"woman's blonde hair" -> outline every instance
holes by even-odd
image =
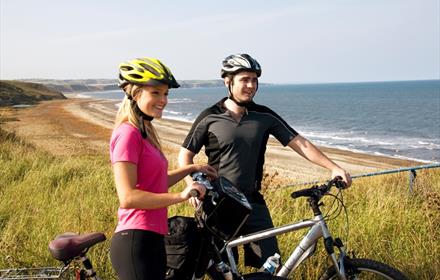
[[[118,111],[116,115],[115,122],[115,128],[119,127],[122,123],[127,122],[138,128],[140,127],[138,122],[139,116],[135,113],[134,107],[135,103],[127,97],[130,96],[133,100],[136,95],[140,93],[142,87],[134,84],[128,83],[123,89],[126,94]],[[147,140],[155,147],[159,150],[162,151],[161,143],[160,143],[158,135],[150,120],[145,126],[148,137]]]

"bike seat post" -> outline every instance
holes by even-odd
[[[85,269],[86,275],[89,277],[95,277],[96,275],[96,273],[89,258],[84,254],[84,255],[79,258],[79,261],[81,261]]]

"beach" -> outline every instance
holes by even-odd
[[[115,101],[80,98],[74,98],[68,95],[68,99],[64,100],[44,101],[37,105],[24,108],[5,107],[0,110],[1,118],[5,121],[1,125],[3,129],[14,132],[19,136],[38,147],[55,155],[66,156],[85,154],[89,155],[98,154],[108,154],[108,144],[113,126],[113,122],[116,111]],[[307,182],[313,180],[327,179],[330,175],[327,170],[312,164],[295,153],[289,148],[284,147],[274,139],[270,139],[268,145],[265,161],[265,172],[269,174],[276,174],[281,177],[287,182],[296,183]],[[422,164],[414,161],[371,155],[324,147],[320,147],[327,156],[354,175],[377,171],[417,165]],[[190,128],[192,123],[167,119],[155,119],[153,122],[156,129],[166,150],[166,155],[169,161],[175,163],[178,151],[183,140]],[[203,155],[196,160],[205,161]]]

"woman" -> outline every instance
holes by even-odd
[[[203,197],[205,190],[199,185],[195,184],[187,187],[180,193],[168,193],[168,187],[173,185],[192,172],[201,171],[215,177],[217,172],[208,165],[202,165],[192,164],[169,172],[167,161],[162,152],[158,136],[151,122],[155,118],[160,118],[167,103],[168,89],[180,87],[169,69],[157,59],[144,57],[119,64],[119,84],[125,93],[125,97],[116,117],[115,128],[112,134],[110,145],[110,154],[120,206],[118,212],[118,224],[111,242],[111,258],[112,264],[120,279],[126,280],[141,279],[165,279],[166,263],[166,257],[163,237],[167,232],[167,206],[188,200],[192,189],[196,189]]]

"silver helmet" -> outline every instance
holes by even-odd
[[[257,75],[257,77],[260,77],[262,72],[260,64],[253,58],[247,54],[234,54],[236,55],[231,55],[225,58],[222,62],[221,77],[223,78],[229,74],[235,74],[239,72],[244,71],[255,72]]]

